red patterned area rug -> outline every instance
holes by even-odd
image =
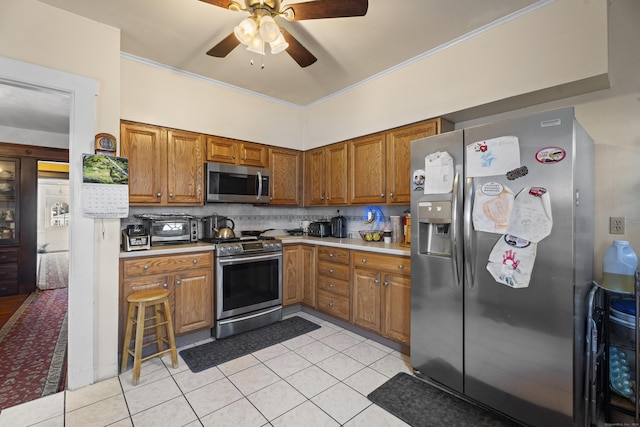
[[[67,288],[37,291],[30,295],[18,310],[0,330],[0,410],[42,397],[63,390],[65,386],[64,381],[66,373],[67,321]]]
[[[38,276],[38,288],[42,290],[63,288],[68,286],[68,273],[69,269],[68,252],[53,252],[39,255],[40,258]]]

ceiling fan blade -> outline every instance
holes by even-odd
[[[235,10],[240,10],[243,8],[236,1],[228,0],[200,0],[200,1],[216,6],[226,9]]]
[[[236,47],[241,43],[236,37],[234,33],[231,33],[224,39],[205,53],[208,54],[206,55],[222,58],[226,56]]]
[[[317,61],[317,58],[310,52],[294,37],[287,31],[281,27],[281,30],[286,41],[289,45],[286,49],[287,53],[298,63],[300,67],[306,67],[312,64]]]
[[[288,8],[293,10],[293,16],[290,20],[301,20],[344,17],[359,16],[363,16],[367,13],[368,7],[368,0],[317,0],[307,2],[291,4],[285,6],[282,11],[286,18],[287,13],[285,12]]]

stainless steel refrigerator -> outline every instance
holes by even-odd
[[[467,128],[411,142],[412,191],[411,208],[411,362],[416,375],[524,423],[539,426],[579,426],[584,420],[583,381],[585,329],[585,300],[592,282],[594,237],[593,224],[594,147],[592,139],[575,119],[573,107]],[[505,196],[502,204],[496,202],[499,196]]]

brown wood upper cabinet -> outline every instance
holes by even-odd
[[[177,205],[181,206],[200,205],[204,204],[203,179],[204,168],[203,139],[201,134],[143,124],[121,122],[121,155],[129,158],[129,201],[131,205],[153,205],[158,206]]]
[[[302,197],[302,172],[303,168],[302,159],[302,152],[295,150],[273,147],[269,148],[269,163],[271,171],[271,189],[270,204],[275,205],[291,205],[300,206]]]
[[[348,142],[334,144],[305,152],[305,206],[328,205],[344,205],[348,204],[348,174],[347,170],[348,166]]]
[[[443,119],[438,118],[355,139],[349,142],[349,156],[350,162],[349,173],[350,193],[349,204],[410,204],[410,142],[414,140],[448,131],[453,129],[453,124]]]
[[[257,167],[268,167],[268,147],[264,145],[237,140],[216,136],[207,136],[206,141],[206,157],[207,161]]]

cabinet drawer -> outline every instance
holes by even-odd
[[[318,274],[339,279],[345,280],[349,280],[349,266],[325,261],[320,261],[318,264]]]
[[[350,296],[350,289],[349,282],[345,280],[335,279],[325,276],[319,276],[317,285],[319,290],[323,290],[329,292],[346,296]]]
[[[410,275],[410,258],[406,257],[387,255],[370,252],[354,251],[354,267],[363,267],[372,269],[385,271],[397,274]]]
[[[349,249],[341,249],[332,247],[322,246],[318,246],[318,259],[323,260],[335,262],[343,264],[349,264]]]
[[[0,283],[7,280],[17,280],[18,265],[16,264],[12,264],[14,265],[0,265]]]
[[[180,255],[153,257],[146,257],[142,259],[123,260],[123,273],[124,277],[132,277],[166,273],[195,268],[210,267],[212,264],[212,254],[209,252],[205,253],[196,253]]]
[[[8,280],[0,280],[0,296],[3,296],[14,295],[18,294],[18,286],[17,279],[12,279]]]
[[[349,306],[349,298],[344,296],[337,295],[333,293],[318,290],[317,301],[317,309],[333,316],[341,318],[349,322],[349,315],[350,311]]]
[[[16,249],[11,249],[7,250],[4,250],[0,251],[0,265],[17,263],[18,261],[18,250]]]

